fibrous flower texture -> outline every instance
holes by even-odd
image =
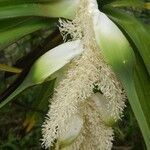
[[[50,102],[49,110],[47,115],[46,120],[43,125],[42,131],[43,137],[43,145],[47,148],[55,145],[55,149],[82,150],[110,150],[112,147],[113,135],[113,131],[111,125],[121,117],[125,103],[126,98],[122,87],[115,74],[112,70],[110,66],[106,63],[104,58],[101,53],[101,51],[96,42],[95,38],[95,34],[93,28],[92,17],[90,7],[98,9],[97,4],[95,0],[81,0],[78,10],[76,12],[76,16],[73,21],[60,20],[60,25],[59,27],[65,41],[70,40],[81,40],[83,46],[83,50],[82,54],[78,57],[74,59],[68,64],[68,68],[63,77],[56,87],[52,100]],[[100,92],[95,93],[95,89]]]

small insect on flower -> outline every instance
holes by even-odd
[[[101,45],[103,46],[101,42],[99,45],[99,35],[103,29],[99,30],[99,27],[96,26],[100,24],[96,20],[97,16],[100,19],[99,22],[105,20],[107,28],[116,28],[112,30],[112,33],[115,29],[115,34],[120,36],[120,31],[117,27],[113,25],[109,18],[98,10],[98,6],[96,0],[81,0],[78,9],[76,10],[76,14],[75,18],[71,21],[65,20],[59,20],[59,28],[65,42],[79,40],[82,45],[83,52],[69,63],[67,69],[61,78],[55,89],[53,97],[49,106],[49,110],[45,121],[42,128],[43,138],[43,146],[47,148],[55,145],[56,149],[81,150],[109,150],[112,148],[113,134],[112,124],[121,118],[125,104],[126,96],[121,84],[118,79],[116,75],[112,70],[111,66],[108,65],[102,52]],[[97,92],[95,94],[95,87]]]

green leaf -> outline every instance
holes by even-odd
[[[114,2],[110,3],[104,7],[110,6],[115,7],[127,7],[138,8],[142,8],[143,9],[147,7],[145,7],[146,5],[144,4],[146,3],[140,0],[115,0],[117,1],[112,1]]]
[[[55,0],[0,0],[0,6],[4,6],[13,5],[23,4],[34,3],[46,3],[54,1]]]
[[[18,68],[9,66],[4,64],[0,64],[0,71],[3,71],[10,72],[18,74],[22,72],[22,70]]]
[[[4,26],[7,21],[4,23],[2,24],[4,25],[0,27],[4,27],[0,29],[0,50],[1,50],[14,42],[18,40],[24,36],[31,33],[41,29],[43,29],[47,28],[51,26],[55,20],[46,20],[39,18],[27,18],[23,20],[22,19],[17,22],[16,21],[11,23],[6,26]]]
[[[150,110],[150,91],[149,93],[150,87],[150,78],[147,71],[145,67],[142,59],[138,53],[136,53],[136,65],[134,77],[136,90],[140,101],[141,106],[143,110],[144,114],[146,117],[147,121],[149,125],[150,128],[150,116],[149,118]],[[150,138],[150,134],[149,137]],[[148,140],[150,141],[150,139]]]
[[[6,19],[0,20],[0,32],[5,31],[13,27],[14,27],[19,24],[25,21],[27,18],[15,18],[17,19],[10,18],[12,19]]]
[[[59,0],[55,1],[52,1],[48,3],[26,3],[15,5],[17,4],[8,5],[4,5],[0,7],[0,19],[12,18],[17,17],[34,16],[52,17],[59,17],[70,18],[74,17],[76,8],[77,8],[79,1],[80,0],[74,0],[70,1],[66,0]]]
[[[141,129],[146,144],[148,149],[150,148],[150,128],[148,120],[149,120],[145,114],[146,113],[144,108],[142,107],[140,98],[137,96],[139,96],[136,90],[136,86],[134,80],[135,56],[134,58],[134,55],[133,50],[131,46],[121,31],[105,14],[101,13],[95,15],[93,20],[95,33],[96,37],[96,40],[105,58],[107,63],[112,66],[112,68],[116,74],[119,78],[126,92],[129,101],[133,111]]]
[[[146,29],[148,28],[134,17],[130,15],[132,14],[129,15],[118,10],[115,10],[111,8],[108,8],[106,12],[112,20],[118,24],[128,35],[132,40],[138,49],[140,54],[142,57],[147,69],[150,75],[150,49],[149,51],[150,43],[150,32]]]
[[[78,40],[76,41],[68,42],[60,45],[51,50],[47,52],[38,59],[34,64],[28,74],[24,80],[16,90],[2,102],[0,104],[0,108],[2,107],[9,102],[20,93],[26,89],[27,88],[33,86],[37,84],[40,84],[47,80],[50,76],[63,67],[67,64],[75,57],[81,54],[82,52],[83,51],[81,42]]]

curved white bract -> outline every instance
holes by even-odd
[[[29,87],[34,85],[39,84],[43,82],[54,73],[63,67],[67,64],[74,58],[82,53],[83,50],[82,45],[80,40],[75,41],[69,42],[60,45],[52,49],[40,57],[34,64],[30,70],[28,74],[24,80],[16,90],[7,98],[2,102],[0,104],[0,108],[2,107],[10,101],[16,96],[24,90]]]
[[[100,93],[95,93],[91,98],[91,99],[93,102],[93,104],[95,108],[96,109],[98,114],[99,114],[101,118],[105,125],[106,124],[108,126],[112,126],[115,122],[116,124],[116,120],[119,119],[120,115],[119,117],[120,113],[117,117],[115,116],[114,115],[115,107],[112,103],[110,106],[110,100],[105,97],[105,96]]]
[[[76,40],[78,41],[75,41],[64,43],[52,49],[40,57],[35,63],[31,69],[29,76],[31,76],[30,81],[31,79],[33,83],[38,83],[42,82],[51,75],[60,69],[65,65],[71,61],[72,59],[81,54],[83,50],[81,41],[80,40]]]
[[[60,149],[67,146],[68,144],[68,146],[77,138],[80,133],[82,128],[83,128],[83,120],[79,115],[75,115],[67,119],[65,125],[66,123],[66,126],[61,132],[60,134],[59,132],[58,143]]]
[[[113,69],[120,77],[122,70],[126,70],[128,72],[132,72],[134,61],[134,54],[132,49],[128,41],[122,32],[113,21],[112,21],[103,13],[99,11],[96,5],[93,5],[92,0],[89,8],[92,18],[94,32],[95,34],[95,38],[98,45],[105,58],[107,63],[112,66]]]

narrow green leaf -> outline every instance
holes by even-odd
[[[145,116],[146,116],[147,121],[149,125],[149,129],[150,127],[150,116],[149,118],[150,110],[150,91],[149,93],[150,89],[150,78],[146,69],[143,62],[142,57],[141,59],[140,55],[136,54],[136,65],[134,77],[135,85],[136,89],[140,102],[142,108]],[[149,137],[150,138],[150,134]],[[150,141],[150,139],[148,140]]]
[[[16,26],[17,25],[25,21],[25,20],[29,20],[26,18],[15,18],[17,19],[12,18],[10,19],[6,19],[0,20],[0,32],[5,31]]]
[[[146,147],[147,145],[147,150],[150,150],[150,129],[148,120],[149,120],[145,114],[145,110],[142,106],[140,102],[140,100],[138,96],[139,96],[136,90],[134,81],[133,76],[128,79],[129,80],[124,80],[124,79],[120,77],[122,83],[127,94],[128,99],[133,111],[135,116],[137,120],[142,133],[145,141]],[[148,107],[147,105],[146,107]]]
[[[125,13],[121,12],[122,11],[111,9],[113,8],[108,8],[106,12],[110,17],[113,21],[114,21],[127,33],[134,43],[138,49],[140,54],[142,57],[147,69],[150,75],[150,49],[149,51],[150,45],[150,32],[148,31],[146,26],[139,21],[134,17]]]
[[[42,83],[50,77],[50,76],[70,62],[73,58],[81,54],[82,52],[83,51],[81,42],[78,40],[76,41],[68,42],[60,45],[53,49],[47,52],[38,59],[34,64],[28,74],[24,80],[16,90],[2,102],[0,104],[0,108],[2,107],[9,102],[20,93],[26,89],[26,88]]]
[[[57,0],[56,2],[52,1],[48,3],[28,3],[15,5],[8,5],[0,7],[0,19],[12,18],[16,17],[33,16],[53,17],[59,17],[70,18],[70,19],[75,15],[75,11],[78,5],[79,1],[80,0]]]
[[[39,11],[38,4],[21,4],[19,5],[12,5],[4,6],[0,7],[0,19],[12,18],[15,17],[30,16],[34,16],[38,15],[39,16],[40,11],[37,15],[36,11],[37,12]]]
[[[18,21],[20,22],[15,22],[5,27],[3,27],[3,31],[1,28],[2,31],[0,31],[0,50],[1,50],[11,44],[19,39],[24,36],[31,33],[41,29],[44,29],[49,27],[53,24],[54,20],[46,20],[39,18],[27,18],[23,20]]]
[[[18,74],[22,72],[22,70],[18,68],[9,66],[4,64],[0,64],[0,71],[3,71],[10,72]]]
[[[0,6],[13,5],[23,4],[30,3],[46,3],[54,1],[55,0],[0,0]]]
[[[113,1],[113,2],[108,4],[107,6],[118,7],[126,7],[139,8],[143,9],[147,7],[145,7],[145,2],[144,2],[140,0],[115,0],[117,1]]]

